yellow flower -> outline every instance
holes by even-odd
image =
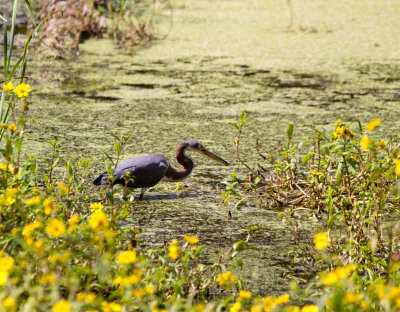
[[[369,138],[370,137],[364,135],[364,137],[363,135],[360,141],[361,146],[361,150],[363,151],[367,150],[369,146],[373,143],[373,140]]]
[[[16,86],[14,90],[13,91],[16,95],[16,96],[20,98],[28,96],[30,91],[31,91],[30,86],[31,85],[27,84],[21,83],[20,85]]]
[[[90,209],[91,207],[91,212],[95,212],[96,211],[101,210],[105,207],[100,203],[93,203],[92,205],[91,203]]]
[[[309,172],[312,176],[313,175],[318,176],[322,174],[321,172],[316,172],[310,169]]]
[[[76,295],[76,300],[79,301],[85,301],[87,303],[93,303],[96,298],[96,294],[94,293],[90,293],[86,294],[82,292],[81,292]]]
[[[391,288],[387,296],[389,300],[397,299],[400,298],[400,286],[396,287]]]
[[[11,257],[0,257],[0,271],[8,271],[12,269],[14,265],[15,262],[13,258]]]
[[[31,245],[33,243],[32,240],[31,236],[31,232],[37,228],[39,228],[41,225],[41,223],[37,221],[27,224],[23,229],[22,232],[23,238],[27,241],[28,245]]]
[[[77,227],[77,225],[79,222],[79,216],[77,214],[73,214],[75,215],[72,215],[69,221],[68,220],[69,227],[72,231],[73,230]]]
[[[220,273],[217,278],[217,281],[220,286],[228,286],[232,283],[235,283],[236,280],[236,276],[229,271],[228,271],[224,273]]]
[[[318,307],[315,305],[307,305],[309,306],[304,306],[301,310],[301,312],[318,312]]]
[[[12,82],[8,82],[8,83],[2,86],[2,89],[6,91],[10,91],[14,88],[14,84]]]
[[[347,291],[343,299],[343,304],[350,304],[354,303],[359,302],[361,297],[360,294],[356,294],[350,291]]]
[[[113,279],[113,284],[116,285],[120,285],[122,282],[123,278],[120,276],[118,276]]]
[[[381,121],[381,119],[379,118],[375,119],[374,119],[370,121],[369,121],[366,127],[367,130],[369,131],[373,131],[374,129],[380,125]]]
[[[0,164],[0,170],[12,172],[14,169],[14,167],[12,165],[8,164]]]
[[[240,291],[239,295],[239,299],[243,300],[250,299],[252,295],[253,294],[249,291]]]
[[[276,299],[275,302],[276,305],[280,305],[288,303],[290,298],[288,294],[285,294],[281,296]]]
[[[136,251],[124,251],[126,252],[121,252],[121,253],[117,255],[116,259],[119,264],[126,264],[135,263],[137,260],[136,255]]]
[[[15,131],[17,130],[17,126],[14,124],[10,124],[9,127],[10,131],[14,132]]]
[[[361,300],[360,302],[360,306],[364,311],[367,310],[367,302],[365,300]]]
[[[198,243],[198,241],[199,241],[197,237],[193,236],[191,236],[185,235],[184,238],[188,243],[193,245]]]
[[[89,293],[88,293],[85,299],[86,303],[90,303],[94,302],[96,298],[96,294],[92,292],[91,292]]]
[[[384,149],[386,146],[386,142],[383,140],[378,140],[377,143],[377,148],[380,150]]]
[[[349,265],[342,267],[337,267],[336,269],[329,273],[321,273],[320,277],[322,281],[323,285],[328,286],[335,284],[338,280],[343,278],[347,278],[350,273],[355,270],[356,270],[357,266],[356,264],[349,264]]]
[[[336,139],[344,136],[346,139],[346,137],[350,138],[354,138],[354,133],[347,128],[348,127],[343,126],[341,128],[337,127],[335,132],[333,134],[334,139]]]
[[[0,271],[0,286],[4,286],[7,283],[8,279],[8,271]]]
[[[179,254],[179,250],[178,241],[175,239],[170,243],[169,248],[169,255],[173,260],[177,259]]]
[[[37,205],[41,203],[41,197],[42,196],[38,195],[34,197],[29,199],[26,199],[25,203],[31,206]]]
[[[104,231],[104,235],[108,238],[113,238],[116,234],[114,230],[110,229]]]
[[[4,195],[3,193],[0,197],[0,203],[5,206],[9,206],[16,202],[16,199],[11,197],[6,197],[5,193]]]
[[[263,308],[265,312],[270,312],[275,307],[274,298],[270,297],[264,297],[263,299],[262,297],[262,302]]]
[[[153,293],[154,287],[154,286],[150,284],[145,286],[145,290],[148,295],[151,295]]]
[[[96,231],[100,231],[105,229],[108,227],[109,223],[109,221],[106,215],[101,211],[97,211],[93,213],[89,219],[88,224],[89,222],[90,227]]]
[[[261,310],[260,306],[252,306],[250,310],[250,312],[261,312]]]
[[[122,311],[122,306],[116,303],[112,302],[103,301],[101,304],[101,305],[103,312],[118,312]]]
[[[132,291],[132,295],[137,298],[141,298],[143,297],[145,293],[143,289],[136,289]]]
[[[52,218],[46,227],[45,229],[48,234],[56,238],[57,238],[63,234],[65,233],[66,229],[65,225],[59,220],[55,218]]]
[[[231,308],[230,306],[230,312],[236,312],[240,311],[241,307],[241,303],[240,302],[236,302]]]
[[[45,251],[45,247],[43,242],[39,240],[33,243],[33,247],[38,254],[43,254]]]
[[[399,177],[400,175],[400,159],[396,159],[394,160],[395,168],[395,172]]]
[[[321,250],[325,249],[328,245],[328,233],[326,232],[321,232],[317,234],[316,234],[313,240],[317,249]]]
[[[58,182],[58,187],[63,195],[68,194],[69,190],[68,186],[67,186],[64,184],[60,182],[59,184]]]
[[[382,300],[384,296],[385,290],[384,285],[385,284],[381,283],[380,284],[376,286],[376,292],[378,296],[379,299]]]
[[[52,308],[53,312],[70,312],[71,309],[69,301],[65,300],[60,300],[62,301],[58,301]]]
[[[85,297],[85,294],[83,292],[79,292],[78,294],[77,292],[76,299],[78,301],[83,301]]]
[[[56,276],[54,274],[50,273],[49,274],[45,274],[39,278],[38,283],[44,285],[49,284],[55,281],[56,280]]]
[[[9,311],[16,311],[17,307],[17,303],[15,299],[11,297],[5,297],[7,298],[3,299],[2,303],[8,312]]]
[[[340,124],[341,120],[340,119],[336,121],[336,126],[338,126]]]
[[[52,210],[56,208],[54,203],[51,198],[47,198],[43,201],[44,211],[46,215],[50,215],[52,211]]]

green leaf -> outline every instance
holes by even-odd
[[[230,124],[234,126],[238,129],[239,129],[238,125],[236,123],[232,122],[228,122],[228,124]]]
[[[14,142],[14,144],[17,150],[17,152],[20,152],[21,151],[22,143],[22,142],[21,138],[16,138]]]
[[[243,260],[239,259],[235,259],[236,264],[238,265],[241,270],[243,267]]]
[[[73,175],[73,169],[71,164],[69,162],[67,165],[67,170],[70,175]]]
[[[327,205],[328,211],[332,211],[331,210],[333,206],[333,201],[332,197],[333,191],[332,189],[328,192],[327,201]]]
[[[311,152],[309,153],[303,157],[302,162],[303,167],[308,161],[309,160],[316,154],[312,152]]]
[[[199,246],[195,249],[194,255],[195,253],[195,256],[198,256],[201,251],[205,246],[203,245]]]
[[[336,183],[339,187],[341,185],[342,181],[343,174],[339,171],[338,171],[336,175]]]
[[[292,137],[293,131],[293,123],[289,123],[287,128],[287,132],[288,144],[290,143]]]
[[[232,184],[226,181],[222,182],[222,184],[225,184],[227,189],[233,194],[239,196],[241,195],[236,191],[236,190]]]
[[[246,241],[242,241],[242,240],[233,245],[233,249],[234,251],[231,257],[233,258],[237,253],[242,251],[245,250],[251,249],[255,250],[259,250],[258,248],[254,246],[250,246]]]
[[[121,146],[119,141],[118,140],[115,144],[115,148],[118,156],[119,154],[120,156],[121,150]]]
[[[246,116],[246,110],[242,110],[244,111],[242,112],[239,124],[239,128],[243,127],[245,123],[246,119],[245,120]]]
[[[245,197],[241,199],[236,203],[235,208],[236,209],[240,208],[239,207],[243,202],[243,201],[247,199],[246,197]]]
[[[327,227],[328,229],[332,229],[332,228],[335,224],[335,214],[332,214],[329,218],[327,222]]]
[[[112,164],[113,162],[113,161],[111,157],[104,151],[102,151],[103,153]]]
[[[359,119],[357,120],[359,129],[360,136],[361,135],[363,134],[363,128]]]
[[[11,158],[12,156],[12,147],[10,138],[7,137],[6,142],[4,154],[5,158]]]

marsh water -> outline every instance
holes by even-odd
[[[89,40],[80,45],[80,55],[72,61],[51,60],[34,57],[29,67],[29,83],[33,86],[30,116],[37,118],[30,123],[26,135],[27,153],[39,155],[48,155],[47,141],[57,138],[64,156],[77,155],[94,159],[88,175],[88,185],[97,194],[91,180],[104,171],[106,159],[102,150],[112,154],[115,140],[112,136],[134,131],[134,135],[123,151],[123,159],[146,153],[161,153],[167,156],[175,166],[180,166],[173,160],[178,143],[188,139],[196,139],[206,147],[231,163],[231,167],[223,167],[198,155],[193,155],[196,166],[192,175],[181,184],[183,191],[174,190],[177,185],[162,183],[148,192],[146,200],[133,202],[134,222],[142,227],[142,244],[149,247],[162,246],[163,242],[189,234],[198,236],[211,258],[229,249],[236,241],[246,238],[248,224],[259,225],[259,230],[249,242],[260,250],[247,251],[238,256],[245,261],[242,275],[247,286],[260,294],[279,294],[287,290],[291,277],[308,279],[310,272],[300,266],[290,267],[292,252],[302,248],[294,238],[291,227],[277,218],[278,211],[258,206],[256,199],[248,201],[238,209],[233,209],[234,201],[225,206],[219,196],[225,187],[220,182],[228,180],[233,170],[243,177],[247,175],[236,159],[233,143],[237,132],[230,122],[236,122],[245,108],[248,112],[247,126],[241,138],[242,157],[252,166],[260,161],[254,148],[254,139],[258,138],[263,152],[275,152],[278,140],[284,140],[287,123],[294,122],[295,136],[299,139],[307,127],[314,124],[332,130],[337,119],[353,122],[359,119],[364,123],[370,119],[380,117],[383,125],[375,135],[392,134],[400,129],[400,22],[396,13],[400,11],[399,2],[353,1],[345,4],[338,1],[295,1],[296,20],[289,31],[289,10],[285,1],[243,0],[215,1],[199,0],[175,2],[173,30],[166,40],[156,40],[132,54],[116,46],[109,40]],[[300,226],[300,236],[305,245],[322,224],[313,219],[305,219]],[[93,201],[101,200],[94,195]]]

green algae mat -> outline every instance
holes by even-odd
[[[341,118],[350,122],[382,118],[382,123],[378,133],[390,135],[400,130],[400,35],[400,2],[359,0],[350,2],[314,0],[293,1],[290,8],[285,1],[242,0],[220,1],[175,1],[173,30],[166,40],[156,40],[131,56],[108,40],[88,40],[80,46],[80,56],[72,61],[49,60],[33,57],[28,74],[33,96],[30,114],[37,119],[30,123],[26,137],[30,154],[50,155],[46,142],[57,138],[64,156],[76,155],[93,159],[89,174],[92,178],[104,171],[106,159],[102,151],[112,154],[114,137],[134,131],[133,137],[124,150],[123,160],[144,153],[163,153],[176,166],[180,166],[173,160],[178,143],[188,139],[195,139],[231,163],[231,167],[224,168],[209,160],[193,155],[196,166],[191,177],[181,183],[183,190],[177,191],[174,184],[161,183],[147,194],[147,200],[132,202],[135,220],[128,220],[143,228],[142,245],[161,246],[163,241],[189,234],[196,235],[209,249],[210,257],[229,248],[235,242],[246,237],[248,224],[258,225],[260,230],[251,241],[260,251],[246,251],[242,273],[249,288],[262,294],[279,294],[287,289],[291,276],[306,279],[311,275],[301,267],[291,268],[290,253],[301,249],[295,243],[291,228],[278,220],[276,211],[258,207],[257,202],[248,202],[239,209],[231,209],[231,218],[219,195],[225,187],[220,182],[229,179],[231,171],[247,174],[236,160],[233,143],[236,136],[235,129],[228,123],[237,121],[245,108],[248,113],[248,125],[241,138],[242,157],[252,166],[260,161],[253,144],[257,137],[264,152],[275,152],[278,140],[285,139],[287,123],[294,122],[295,136],[300,137],[308,125],[328,126]],[[318,221],[305,219],[298,233],[306,241],[317,231]]]

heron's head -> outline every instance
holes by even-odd
[[[213,153],[209,151],[198,142],[194,140],[190,140],[185,143],[189,144],[187,145],[187,149],[196,151],[201,153],[206,156],[219,162],[225,165],[229,165],[229,163]]]

